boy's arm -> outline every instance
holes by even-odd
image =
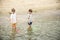
[[[10,15],[9,21],[11,21],[12,17],[12,15]]]
[[[28,18],[29,20],[29,17]]]
[[[28,15],[28,20],[30,17],[28,13]]]
[[[10,11],[9,14],[12,14]]]
[[[11,19],[8,20],[11,21]]]

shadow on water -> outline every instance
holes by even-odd
[[[2,34],[1,28],[2,30],[1,24],[0,26],[0,40],[3,40],[2,37],[1,33]]]
[[[27,28],[28,40],[32,40],[32,36],[31,38],[32,34],[32,29],[31,26],[28,30]]]
[[[59,29],[58,34],[57,40],[60,40],[60,31]]]
[[[16,34],[16,29],[12,29],[12,34],[11,32],[10,40],[15,40]]]
[[[0,39],[1,40],[3,40],[1,36]]]

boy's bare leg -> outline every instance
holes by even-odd
[[[15,32],[16,34],[16,23],[12,24],[12,32]]]
[[[13,24],[12,25],[12,33],[10,37],[11,37],[11,40],[15,40],[16,30],[16,23],[15,23]]]
[[[28,30],[29,31],[31,31],[32,30],[31,25],[29,25]]]
[[[29,30],[31,27],[31,25],[29,25]]]

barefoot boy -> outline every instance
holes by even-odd
[[[32,20],[32,9],[29,9],[28,12],[28,26],[29,24],[28,30],[31,30]]]
[[[12,26],[12,30],[16,31],[16,15],[14,7],[12,10],[11,8],[11,14],[10,12],[11,16],[10,14],[10,19]]]

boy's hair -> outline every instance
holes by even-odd
[[[16,9],[12,8],[12,12],[15,12],[15,10]]]
[[[27,10],[30,12],[32,12],[32,9]]]

